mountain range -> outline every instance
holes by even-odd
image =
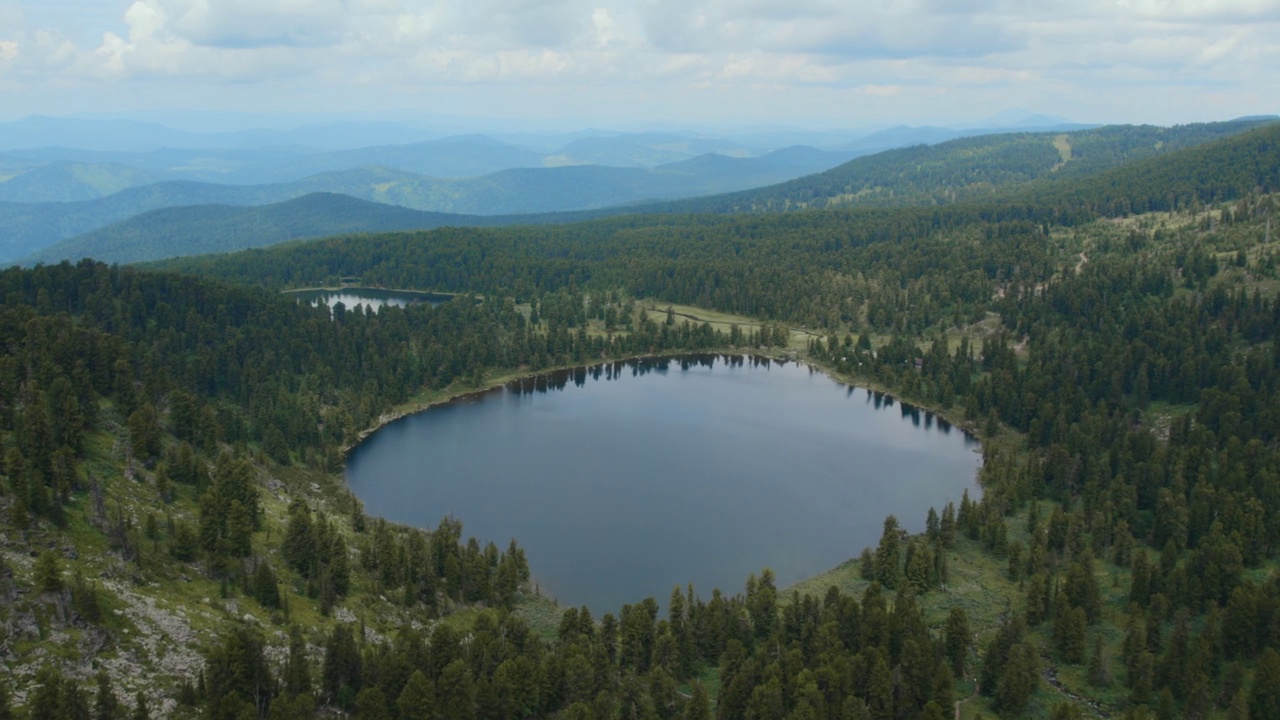
[[[59,162],[27,170],[0,184],[0,198],[25,192],[64,196],[61,202],[0,202],[0,259],[34,264],[89,256],[119,263],[207,252],[218,252],[328,234],[460,225],[562,222],[621,213],[755,212],[849,206],[934,205],[1007,196],[1021,188],[1082,177],[1212,141],[1273,122],[1275,118],[1252,118],[1226,122],[1173,126],[1116,126],[972,136],[865,155],[855,148],[836,152],[799,145],[752,157],[711,152],[653,167],[586,165],[510,168],[479,176],[445,179],[380,165],[325,171],[287,182],[251,184],[169,181],[127,187],[99,198],[84,196],[135,181],[148,171],[121,164]],[[742,148],[731,142],[652,134],[577,138],[560,147],[564,158],[630,149],[629,163],[649,162],[666,155],[712,150],[741,154]],[[443,162],[452,148],[455,161],[479,165],[519,160],[513,146],[479,135],[421,143],[398,164]],[[292,159],[312,169],[367,159],[395,160],[393,149],[384,147],[298,155]],[[868,144],[906,138],[892,130],[866,137]],[[152,154],[158,165],[175,159],[166,151]]]
[[[277,203],[313,193],[338,193],[374,202],[437,213],[454,213],[490,216],[587,210],[663,199],[699,196],[768,185],[829,167],[853,155],[798,147],[779,150],[761,157],[739,158],[709,155],[653,168],[590,166],[509,169],[478,177],[444,180],[385,167],[365,167],[321,173],[288,183],[240,185],[185,181],[170,181],[127,188],[108,196],[89,199],[72,196],[65,202],[41,203],[0,202],[0,260],[11,261],[27,256],[34,261],[49,261],[72,257],[50,245],[161,208],[214,205],[249,206]],[[72,174],[77,168],[62,167],[61,174]],[[70,247],[90,247],[79,241]],[[138,218],[145,225],[151,218]]]

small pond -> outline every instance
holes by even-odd
[[[361,305],[376,312],[385,306],[403,307],[410,304],[426,302],[434,306],[451,300],[453,296],[449,295],[405,290],[394,290],[360,287],[346,287],[338,289],[309,289],[286,292],[301,302],[308,302],[314,305],[324,304],[332,308],[340,301],[348,311],[357,305]]]

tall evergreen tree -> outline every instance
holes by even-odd
[[[1259,658],[1255,672],[1249,699],[1249,718],[1280,718],[1280,655],[1274,648],[1267,648]]]

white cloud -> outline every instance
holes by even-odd
[[[1242,23],[1280,20],[1280,3],[1273,0],[1121,0],[1120,7],[1130,10],[1137,16],[1149,19],[1163,21],[1188,22]]]
[[[859,88],[863,94],[874,97],[894,97],[902,94],[903,90],[903,86],[893,85],[882,85],[868,84]]]
[[[235,48],[252,48],[268,46],[299,46],[303,47],[333,45],[342,39],[347,22],[347,8],[343,0],[136,0],[125,13],[132,32],[170,36],[200,46]]]
[[[595,34],[595,47],[602,49],[608,47],[615,38],[615,22],[608,9],[601,7],[597,7],[592,10],[592,22]]]
[[[103,1],[57,0],[58,17],[76,18],[75,6],[86,7],[82,27],[52,27],[35,0],[0,0],[0,71],[32,88],[54,84],[94,87],[108,79],[122,92],[140,81],[173,83],[173,87],[271,88],[272,93],[306,92],[326,97],[382,89],[386,97],[419,97],[429,91],[517,114],[531,109],[508,101],[512,93],[537,96],[552,109],[574,111],[545,98],[568,98],[580,108],[625,112],[627,103],[663,114],[758,112],[780,120],[789,112],[847,113],[851,95],[862,99],[856,112],[964,113],[1017,104],[1073,116],[1093,103],[1137,114],[1138,85],[1166,91],[1166,108],[1188,100],[1167,88],[1213,87],[1238,99],[1280,96],[1280,84],[1268,70],[1277,66],[1280,0],[882,0],[870,4],[835,0],[224,0],[121,0],[109,23],[103,19]]]
[[[1011,49],[1017,42],[980,13],[941,12],[925,8],[910,0],[885,2],[877,5],[803,0],[793,3],[765,3],[755,0],[646,0],[641,4],[644,27],[654,46],[682,50],[713,51],[728,48],[752,47],[780,52],[824,53],[854,57],[947,56],[970,56]]]

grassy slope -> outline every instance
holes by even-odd
[[[957,683],[960,719],[999,717],[989,699],[976,694],[973,683],[982,650],[1005,616],[1025,605],[1023,582],[1010,579],[1007,559],[993,555],[976,542],[962,537],[948,554],[949,580],[944,590],[930,593],[919,599],[930,624],[940,635],[951,608],[964,608],[977,639],[966,668],[970,677]],[[1052,651],[1051,620],[1030,629],[1030,636],[1041,649],[1045,679],[1025,715],[1029,718],[1048,718],[1055,703],[1074,702],[1087,718],[1118,715],[1126,705],[1129,691],[1124,687],[1121,657],[1130,582],[1130,570],[1101,559],[1094,566],[1104,605],[1103,619],[1090,627],[1086,647],[1091,649],[1096,637],[1102,638],[1110,679],[1107,685],[1097,688],[1088,682],[1085,664],[1069,665],[1057,662]],[[1084,269],[1078,257],[1108,243],[1122,241],[1132,229],[1196,232],[1196,227],[1213,227],[1198,233],[1206,243],[1210,241],[1220,262],[1227,266],[1242,249],[1254,264],[1265,257],[1280,257],[1280,238],[1273,234],[1269,244],[1257,225],[1217,227],[1221,208],[1209,208],[1197,214],[1151,213],[1118,220],[1099,221],[1081,229],[1055,230],[1053,238],[1058,244],[1063,275]],[[830,570],[802,581],[779,594],[785,603],[794,592],[822,596],[830,586],[859,597],[870,583],[861,577],[858,560],[853,558]],[[1232,289],[1241,288],[1270,295],[1280,292],[1280,282],[1240,268],[1227,267],[1214,281]],[[1194,407],[1153,404],[1142,415],[1158,434],[1173,416],[1192,411]],[[988,335],[989,321],[943,329],[952,349],[963,336],[978,344]],[[1027,510],[1007,519],[1009,541],[1027,545]],[[984,438],[984,445],[996,443],[1003,452],[1019,452],[1021,438],[1007,432],[995,438]],[[959,425],[965,426],[962,408],[930,408]],[[1259,582],[1280,569],[1280,563],[1272,562],[1249,572]],[[875,385],[857,377],[833,375],[836,379],[858,385]],[[1053,503],[1040,504],[1042,524],[1049,516]],[[1210,718],[1226,717],[1226,710],[1215,708]],[[905,401],[930,406],[906,395]],[[876,345],[888,338],[874,338]]]
[[[223,587],[205,578],[197,567],[170,560],[163,521],[157,541],[144,541],[141,562],[121,561],[95,523],[92,497],[86,492],[78,493],[68,510],[69,524],[65,537],[76,558],[67,563],[68,578],[76,572],[99,583],[106,612],[103,624],[114,636],[91,664],[81,660],[103,635],[93,628],[59,623],[56,599],[27,592],[0,607],[0,617],[9,629],[5,638],[16,657],[8,669],[19,688],[47,658],[57,657],[78,665],[81,678],[91,673],[94,665],[111,670],[122,694],[144,689],[152,695],[153,707],[165,708],[179,677],[199,665],[199,650],[218,627],[246,618],[262,626],[278,649],[289,621],[305,626],[313,645],[334,620],[321,616],[315,602],[298,592],[300,579],[284,570],[277,545],[284,534],[285,509],[295,496],[328,510],[350,536],[348,499],[341,477],[295,467],[283,468],[260,461],[265,523],[254,544],[267,549],[289,590],[288,613],[266,611],[244,596],[222,597]],[[130,465],[121,419],[104,406],[102,428],[88,437],[90,452],[81,476],[98,478],[105,492],[107,517],[126,517],[137,529],[150,511],[195,523],[195,501],[191,489],[181,488],[171,508],[158,501],[151,474]],[[921,598],[931,622],[939,627],[952,607],[965,607],[982,646],[1004,613],[1021,605],[1022,587],[1007,578],[1007,561],[990,555],[975,543],[962,539],[949,556],[950,579],[947,589]],[[1106,605],[1104,622],[1089,631],[1104,637],[1114,680],[1108,688],[1091,688],[1085,680],[1083,666],[1054,666],[1063,690],[1114,708],[1124,699],[1118,650],[1128,585],[1128,570],[1100,561],[1096,569]],[[1154,214],[1057,233],[1062,273],[1076,272],[1081,259],[1100,244],[1123,237],[1133,226],[1177,228],[1213,222],[1216,210],[1195,216]],[[354,593],[338,612],[338,618],[361,620],[375,636],[386,635],[407,621],[429,622],[372,593],[369,583],[356,573]],[[32,551],[57,542],[56,534],[36,529],[27,539],[9,528],[3,539],[3,555],[19,586],[30,586],[33,567]],[[1276,255],[1279,243],[1264,244],[1258,227],[1235,226],[1213,235],[1214,247],[1225,262],[1242,249],[1253,260]],[[794,589],[821,594],[831,585],[859,594],[866,586],[853,561],[797,584]],[[517,610],[546,638],[555,633],[559,609],[545,599],[529,598]],[[735,323],[747,331],[760,321],[687,306],[673,306],[673,311],[724,326]],[[1256,277],[1246,269],[1228,269],[1218,282],[1276,292],[1276,281]],[[990,329],[990,319],[962,327],[943,328],[950,344],[965,336],[979,341]],[[410,411],[477,388],[459,386],[416,398],[399,411]],[[1051,704],[1068,696],[1046,684],[1037,696],[1030,717],[1045,717]],[[962,717],[994,716],[986,700],[978,697],[961,704]],[[801,353],[813,333],[793,327],[791,352]],[[665,315],[667,303],[648,299],[639,306],[656,320]],[[1186,408],[1152,407],[1147,415],[1154,418],[1185,412]],[[1011,541],[1025,533],[1025,517],[1010,519]],[[1043,649],[1050,646],[1047,625],[1034,628],[1033,636]],[[448,621],[465,626],[474,613],[461,607]],[[521,374],[515,370],[493,374],[486,384],[493,385]],[[934,408],[948,418],[962,420],[958,408]],[[967,697],[973,685],[962,681],[957,695]],[[713,669],[704,678],[713,689],[718,682]],[[1017,439],[1007,434],[997,441],[1016,446]],[[138,679],[152,673],[161,678],[159,683]],[[0,496],[0,508],[8,512],[8,499]]]
[[[665,204],[661,209],[671,212],[712,212],[777,211],[845,206],[905,207],[1001,197],[1035,183],[1086,177],[1136,161],[1156,157],[1237,134],[1270,121],[1239,121],[1163,128],[1151,126],[1109,126],[1070,133],[1015,133],[958,139],[936,145],[909,147],[856,159],[830,170],[765,188]]]

